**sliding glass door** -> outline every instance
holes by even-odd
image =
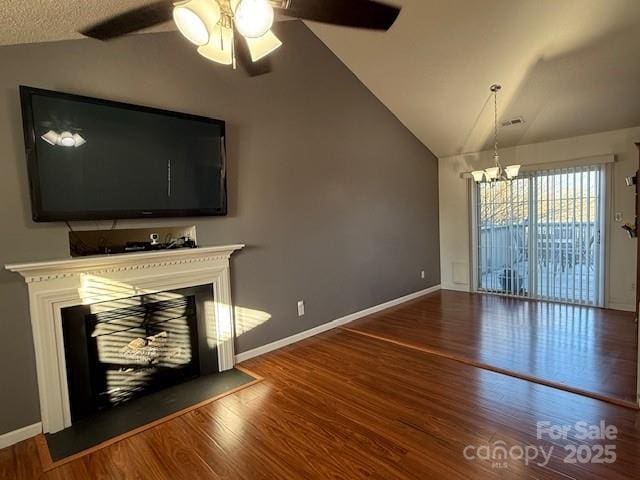
[[[529,296],[530,291],[529,280],[530,274],[529,255],[530,178],[521,178],[508,182],[481,183],[476,185],[478,212],[478,288],[483,291],[520,296]]]
[[[475,185],[476,207],[477,286],[480,291],[582,304],[600,305],[602,285],[601,264],[602,253],[601,230],[603,205],[602,184],[602,166],[589,166],[526,173],[511,182],[480,183]]]

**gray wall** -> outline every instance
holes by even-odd
[[[236,305],[270,314],[270,320],[252,329],[244,325],[236,345],[239,353],[313,327],[339,317],[439,283],[437,160],[301,22],[286,22],[278,26],[284,45],[274,57],[275,71],[269,75],[252,79],[204,60],[176,33],[132,36],[109,44],[83,40],[0,48],[0,264],[63,257],[68,254],[66,227],[62,224],[34,224],[31,220],[17,85],[22,84],[216,117],[228,121],[230,216],[223,218],[122,222],[121,226],[197,225],[198,241],[203,245],[246,243],[249,247],[234,256],[232,263],[233,292]],[[39,421],[36,379],[26,288],[19,276],[4,271],[0,273],[0,434]],[[298,298],[306,301],[306,316],[298,318],[295,306]],[[419,270],[425,270],[426,278],[421,280]]]

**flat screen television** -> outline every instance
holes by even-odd
[[[33,217],[35,222],[163,217],[227,215],[225,139],[225,121],[193,115],[21,86],[20,92]]]

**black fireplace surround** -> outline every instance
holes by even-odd
[[[71,418],[73,422],[154,391],[204,375],[219,371],[215,341],[209,343],[204,304],[213,301],[212,285],[206,285],[92,304],[75,306],[62,309],[62,320]]]

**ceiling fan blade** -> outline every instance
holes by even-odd
[[[287,0],[279,10],[286,15],[324,23],[360,28],[386,31],[393,25],[399,14],[401,8],[372,0]]]
[[[271,62],[269,56],[267,56],[255,62],[252,61],[248,45],[246,39],[236,30],[234,30],[234,49],[236,60],[246,72],[249,77],[254,77],[270,73],[271,71]]]
[[[171,1],[165,0],[160,0],[145,6],[139,7],[120,14],[80,31],[80,33],[88,37],[100,40],[109,40],[150,27],[166,22],[172,18],[173,5]]]

